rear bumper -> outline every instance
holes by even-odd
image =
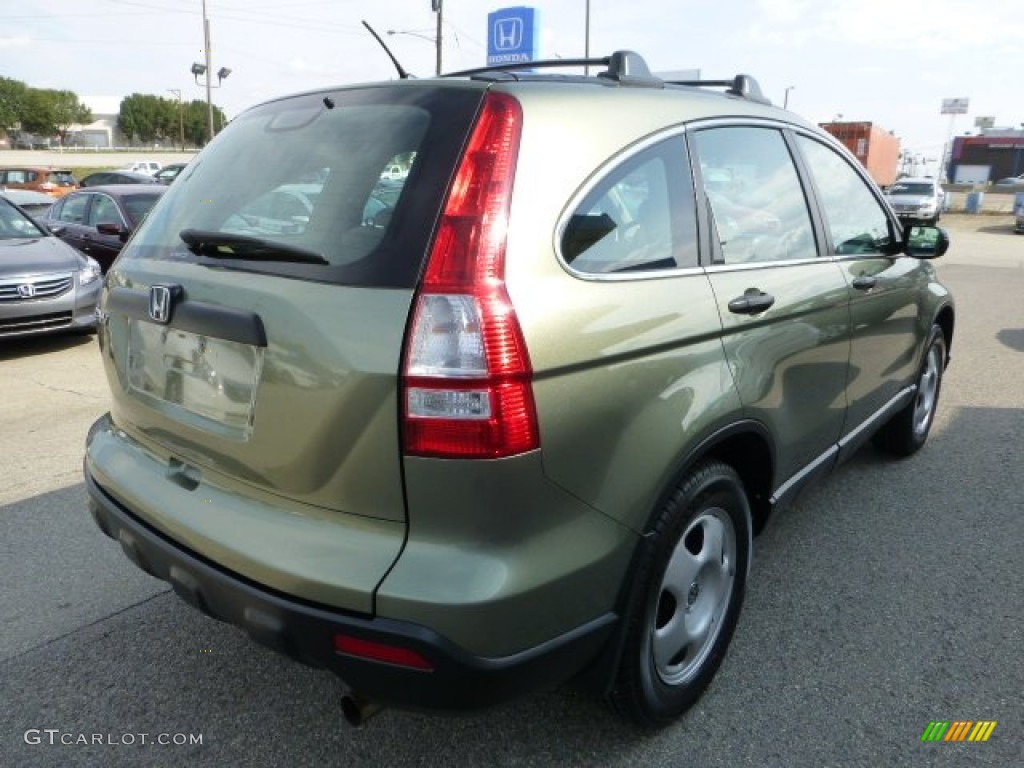
[[[220,567],[191,552],[139,520],[102,489],[86,467],[85,476],[93,516],[103,533],[119,542],[127,555],[141,570],[169,583],[181,598],[208,615],[244,629],[257,642],[305,664],[332,670],[351,688],[366,699],[415,708],[467,709],[495,704],[569,679],[595,659],[604,647],[618,622],[616,614],[607,613],[566,633],[514,655],[495,658],[474,655],[428,627],[413,623],[343,612],[275,592]],[[348,655],[335,650],[335,636],[340,634],[358,640],[410,650],[429,663],[431,669],[420,669]]]

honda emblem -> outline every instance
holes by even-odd
[[[173,310],[173,303],[180,286],[154,285],[150,287],[149,300],[149,315],[152,320],[161,324],[168,324]]]

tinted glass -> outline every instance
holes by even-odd
[[[694,141],[709,206],[721,246],[722,262],[730,264],[816,258],[818,252],[805,195],[794,164],[782,134],[774,129],[746,127],[727,127],[699,131],[694,134]]]
[[[121,203],[123,208],[128,217],[129,222],[132,226],[136,226],[143,221],[153,207],[160,198],[160,194],[132,194],[121,197]]]
[[[408,87],[365,88],[279,100],[238,116],[168,189],[166,200],[147,218],[123,256],[123,264],[142,257],[210,261],[191,252],[178,234],[185,229],[200,230],[209,241],[217,236],[246,237],[318,254],[328,262],[326,266],[241,258],[217,259],[217,266],[357,285],[415,285],[441,205],[484,91],[418,86]]]
[[[891,247],[894,237],[890,222],[881,203],[876,199],[869,185],[844,157],[834,150],[815,140],[801,136],[798,143],[814,178],[824,210],[828,230],[831,236],[833,252],[839,254],[886,253]]]
[[[698,261],[694,196],[686,158],[685,144],[681,137],[675,137],[643,151],[615,168],[588,194],[571,215],[562,237],[561,250],[563,259],[575,270],[591,273],[612,273],[672,269],[696,265]]]

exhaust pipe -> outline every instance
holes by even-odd
[[[352,691],[345,691],[341,697],[340,704],[344,719],[352,726],[359,727],[385,708],[382,704],[366,700],[358,694]]]

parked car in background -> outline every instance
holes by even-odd
[[[101,268],[96,261],[78,252],[43,229],[34,220],[8,201],[6,195],[0,195],[0,339],[74,330],[91,332],[96,326],[95,310],[101,284]]]
[[[84,188],[112,184],[153,184],[160,183],[151,175],[135,171],[103,171],[90,174],[79,181],[80,188]]]
[[[898,180],[886,189],[885,196],[900,220],[908,224],[922,223],[934,226],[940,219],[944,202],[945,194],[939,182],[935,179],[923,177],[906,177]]]
[[[256,106],[231,121],[140,226],[105,279],[99,336],[112,407],[87,434],[85,478],[94,520],[140,568],[167,581],[186,602],[307,664],[333,670],[344,683],[343,713],[357,723],[384,704],[463,710],[498,703],[578,676],[624,716],[648,727],[670,724],[699,699],[726,654],[743,602],[756,531],[809,480],[831,469],[872,439],[882,451],[905,458],[924,446],[933,422],[954,328],[954,301],[930,262],[949,248],[939,227],[903,227],[860,162],[822,129],[766,101],[753,77],[671,84],[652,75],[640,55],[624,51],[589,61],[594,76],[564,74],[565,61],[524,62],[450,76],[309,91]],[[385,177],[398,157],[416,157],[401,185]]]
[[[159,162],[150,160],[144,160],[140,161],[135,161],[129,164],[120,170],[137,172],[152,175],[159,171],[163,167]]]
[[[44,193],[32,190],[0,188],[0,195],[16,205],[35,219],[42,217],[54,203],[54,198]]]
[[[152,175],[159,182],[165,184],[169,184],[173,182],[188,165],[185,163],[173,163],[165,166]]]
[[[0,168],[0,186],[12,189],[26,189],[33,190],[47,194],[53,197],[61,197],[78,188],[77,181],[69,169],[57,169],[38,166],[7,166]]]
[[[131,234],[168,188],[159,184],[129,184],[92,187],[74,192],[55,204],[42,220],[51,231],[67,243],[98,261],[104,271],[108,269]]]

